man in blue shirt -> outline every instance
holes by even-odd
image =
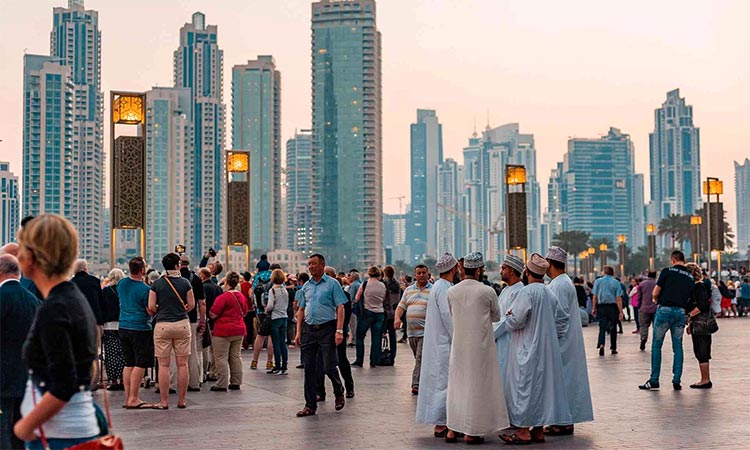
[[[623,319],[622,298],[623,295],[622,284],[613,277],[614,273],[614,268],[606,265],[603,269],[604,276],[596,280],[593,287],[593,302],[592,315],[599,318],[599,328],[598,347],[600,356],[604,356],[605,334],[610,333],[611,354],[617,354],[617,323]]]
[[[322,255],[314,254],[308,259],[308,267],[311,278],[302,288],[298,301],[297,324],[295,343],[301,350],[305,373],[304,390],[306,407],[296,413],[299,418],[315,415],[317,407],[317,382],[318,364],[323,363],[323,371],[332,382],[335,398],[335,410],[341,410],[345,405],[344,387],[340,379],[337,367],[338,361],[336,347],[344,341],[344,305],[348,301],[338,281],[324,274],[325,259]]]

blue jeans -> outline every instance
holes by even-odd
[[[371,330],[371,340],[370,365],[377,365],[381,363],[382,340],[382,330],[385,314],[373,312],[369,310],[365,310],[364,316],[360,316],[357,326],[356,343],[356,364],[362,365],[364,360],[364,341],[368,330]]]
[[[74,445],[88,442],[98,437],[99,436],[92,436],[87,438],[75,438],[63,439],[51,438],[47,439],[50,450],[63,450]],[[44,447],[40,439],[39,439],[25,443],[27,450],[44,450]]]
[[[678,307],[671,307],[659,306],[655,314],[652,346],[651,353],[651,363],[652,369],[650,380],[653,383],[658,383],[661,369],[661,357],[663,343],[667,332],[670,330],[674,355],[673,366],[673,383],[680,383],[683,369],[683,354],[682,341],[686,320],[685,309]]]
[[[273,319],[271,323],[271,337],[273,345],[275,364],[275,369],[280,370],[287,370],[288,355],[288,351],[286,343],[287,327],[287,318],[280,318],[278,319]]]

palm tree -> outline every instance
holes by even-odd
[[[554,234],[552,241],[552,245],[561,247],[567,251],[569,255],[572,254],[574,261],[574,273],[577,277],[577,260],[578,254],[588,248],[587,244],[590,238],[590,233],[582,231],[572,230],[570,231],[564,231]]]
[[[661,236],[668,235],[671,239],[671,248],[676,249],[675,243],[679,242],[681,249],[684,242],[690,239],[690,216],[674,214],[670,214],[669,216],[662,219],[659,224],[657,233]]]

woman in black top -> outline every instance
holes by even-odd
[[[78,288],[68,280],[70,269],[77,255],[78,241],[77,233],[69,221],[58,215],[46,214],[37,217],[25,224],[19,233],[19,260],[22,272],[33,281],[44,297],[24,346],[24,358],[31,374],[21,409],[23,417],[14,427],[15,434],[27,443],[27,448],[42,448],[37,431],[42,428],[51,449],[61,449],[94,439],[100,432],[96,419],[92,395],[90,389],[94,361],[97,357],[96,320],[90,306]]]
[[[102,344],[104,351],[104,362],[107,379],[110,384],[108,390],[113,391],[124,391],[124,386],[122,382],[122,376],[125,363],[124,355],[122,345],[119,334],[119,322],[120,308],[119,297],[117,291],[117,285],[125,276],[124,271],[118,268],[114,268],[109,273],[104,282],[104,288],[102,289],[103,299],[101,306],[101,310],[104,324],[103,325]]]
[[[694,293],[687,309],[688,313],[688,318],[687,331],[692,337],[694,354],[699,363],[701,379],[698,383],[689,386],[694,389],[709,389],[713,386],[710,377],[709,361],[711,358],[711,350],[712,338],[711,334],[696,334],[693,330],[693,322],[698,320],[702,321],[709,318],[712,314],[710,302],[710,296],[702,280],[702,272],[700,267],[693,263],[688,263],[686,266],[695,280],[695,284]]]

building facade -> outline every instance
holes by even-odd
[[[13,174],[10,170],[10,165],[8,162],[0,161],[0,245],[16,241],[16,236],[19,225],[20,217],[19,192],[18,177]]]
[[[312,144],[314,247],[328,257],[334,265],[345,267],[362,267],[382,263],[382,159],[381,136],[382,131],[381,96],[381,37],[376,25],[376,4],[374,0],[345,1],[323,0],[312,4]]]
[[[185,243],[189,255],[196,258],[204,254],[210,246],[216,249],[224,247],[226,197],[225,192],[226,179],[225,156],[225,107],[223,101],[223,52],[218,45],[218,28],[214,25],[206,25],[205,14],[197,12],[192,15],[192,21],[181,28],[179,46],[174,53],[174,87],[189,88],[191,96],[191,106],[190,115],[193,121],[193,131],[192,174],[194,186],[190,213],[187,219],[191,221],[193,230],[190,241]]]
[[[70,205],[67,215],[75,226],[79,234],[79,255],[95,264],[103,262],[107,256],[102,251],[106,235],[104,230],[105,166],[103,123],[103,94],[101,88],[101,35],[98,25],[98,11],[85,9],[83,0],[69,0],[67,8],[57,7],[53,9],[53,26],[50,37],[50,54],[56,62],[69,68],[73,88],[71,134],[71,158],[70,187],[76,193],[68,198]]]
[[[466,224],[463,219],[464,209],[463,201],[465,194],[463,175],[463,166],[458,164],[455,160],[449,158],[440,163],[438,174],[438,206],[436,226],[437,230],[437,241],[436,254],[439,258],[445,251],[458,255],[463,255],[467,253],[465,247],[465,236]]]
[[[744,254],[746,258],[750,258],[750,158],[746,158],[742,164],[734,161],[735,173],[735,187],[737,220],[737,249],[740,254]]]
[[[281,184],[281,76],[275,65],[274,57],[265,55],[250,61],[246,64],[233,66],[232,74],[232,149],[247,150],[250,154],[250,248],[266,252],[283,246],[283,226]]]
[[[164,255],[173,251],[176,245],[187,245],[193,233],[193,223],[190,219],[195,188],[193,177],[193,123],[191,115],[191,97],[190,90],[186,88],[154,88],[146,93],[146,174],[148,182],[146,184],[146,260],[153,264],[159,262]]]
[[[660,220],[672,214],[690,215],[702,207],[701,192],[700,157],[700,132],[693,122],[693,109],[680,95],[679,89],[667,92],[667,98],[660,108],[656,109],[654,115],[655,124],[653,133],[649,134],[651,179],[651,200],[648,211],[648,222],[658,224]]]
[[[312,252],[313,241],[312,237],[312,167],[311,162],[312,140],[312,130],[300,130],[294,134],[294,138],[288,140],[286,146],[286,228],[287,232],[286,241],[287,248],[296,251],[300,251],[308,255]]]
[[[548,205],[543,220],[545,226],[545,235],[543,238],[544,243],[543,247],[550,245],[555,235],[563,231],[568,231],[567,202],[567,189],[565,184],[564,165],[562,162],[558,162],[556,166],[551,171],[547,188],[548,196]]]
[[[398,261],[403,261],[410,265],[422,262],[422,258],[416,259],[412,259],[410,246],[407,242],[408,214],[384,214],[382,215],[383,243],[387,264],[392,264]]]
[[[443,160],[442,133],[442,126],[439,122],[435,110],[417,109],[417,122],[411,125],[411,210],[407,226],[407,239],[412,248],[412,256],[439,256],[437,252],[438,176],[438,169]]]
[[[563,208],[567,213],[567,231],[584,231],[590,233],[592,239],[608,238],[614,244],[618,235],[625,235],[630,246],[643,245],[642,225],[644,208],[642,179],[634,171],[634,148],[629,136],[615,128],[611,128],[606,136],[596,139],[573,138],[568,141],[568,150],[564,158],[564,183],[567,194]]]

